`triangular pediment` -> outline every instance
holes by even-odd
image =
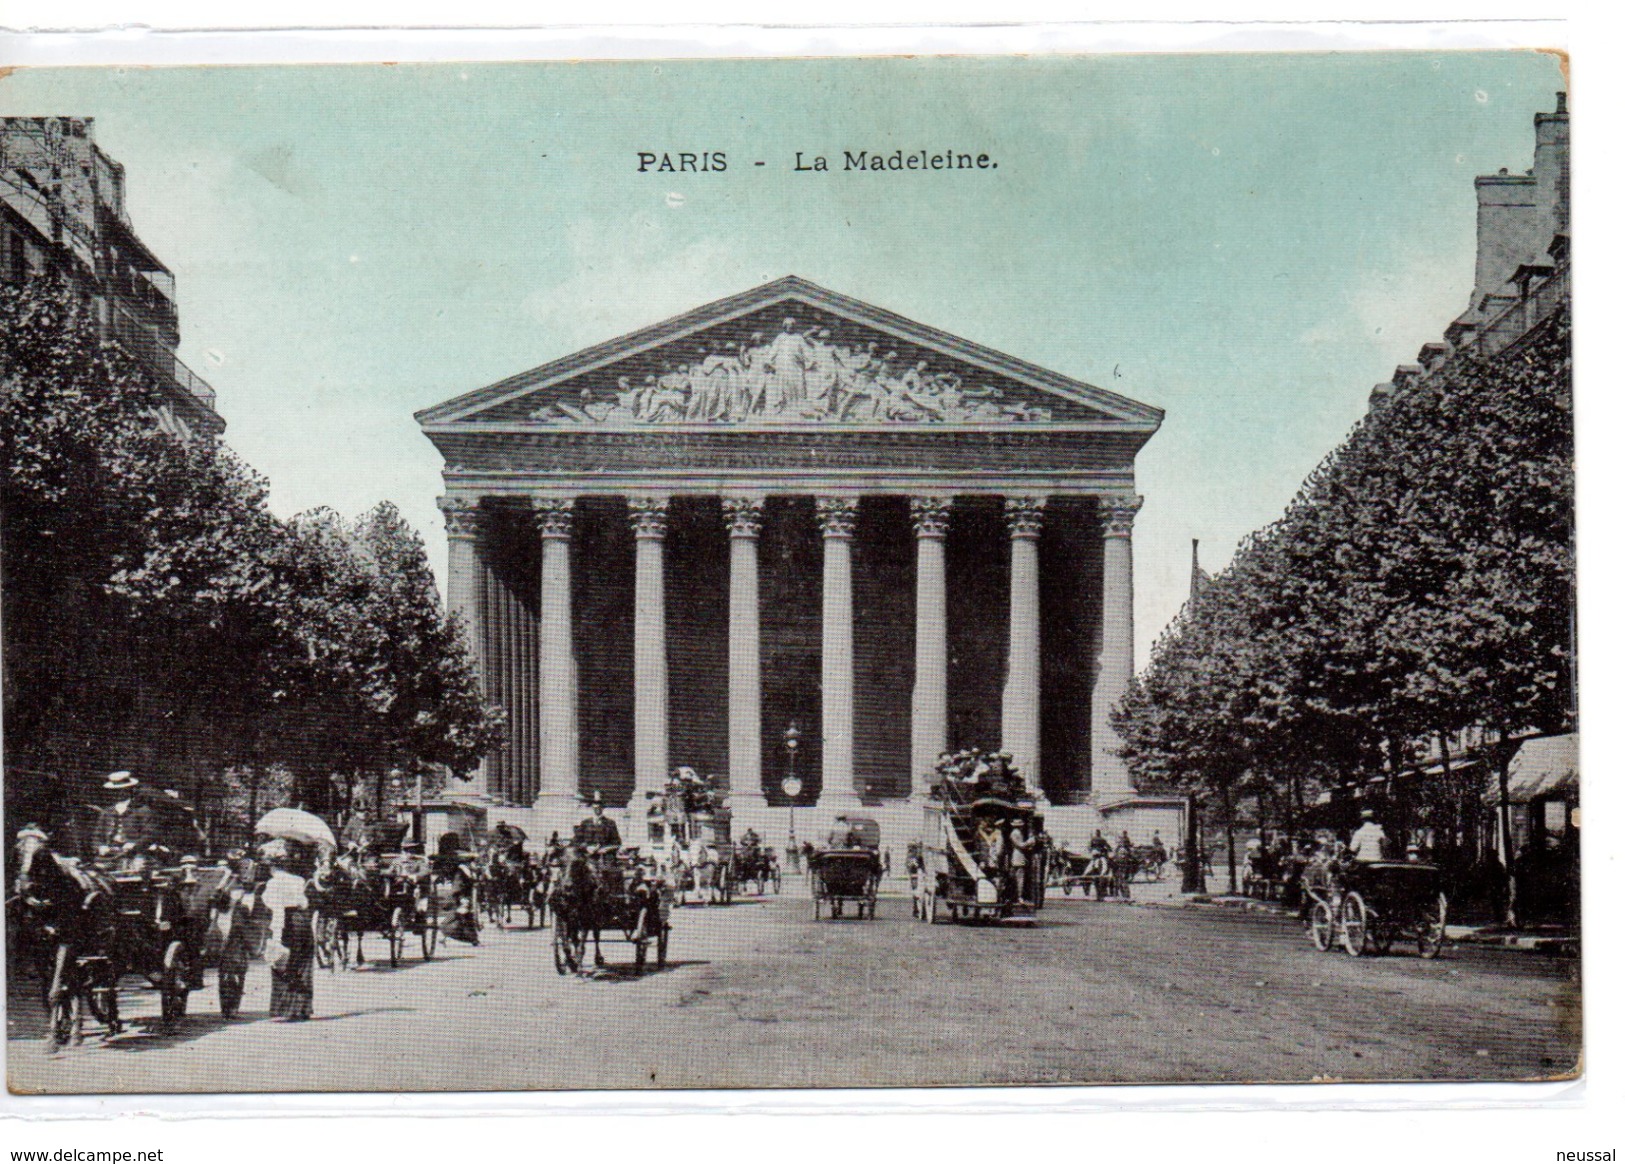
[[[712,428],[799,428],[811,425],[871,426],[1008,425],[1156,428],[1162,412],[790,276],[546,364],[417,414],[426,427],[494,426],[545,429],[616,429],[679,425]]]

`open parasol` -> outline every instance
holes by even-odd
[[[304,810],[285,807],[271,810],[262,817],[255,827],[257,833],[277,838],[292,840],[333,849],[337,848],[335,837],[328,825],[320,818]]]

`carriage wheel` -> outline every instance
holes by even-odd
[[[1358,957],[1365,953],[1369,945],[1370,929],[1370,915],[1359,892],[1350,892],[1344,898],[1341,911],[1341,937],[1344,950],[1351,956]]]
[[[189,960],[185,946],[179,939],[170,942],[164,951],[160,984],[161,1000],[161,1019],[166,1024],[174,1024],[185,1016],[189,995]]]
[[[398,968],[404,948],[406,921],[406,911],[404,906],[395,906],[391,913],[385,936],[388,944],[391,968]]]
[[[78,974],[66,944],[57,948],[51,977],[46,986],[46,998],[49,1012],[48,1051],[54,1053],[70,1043],[79,1041],[82,1030],[83,1006]]]
[[[1318,950],[1324,952],[1330,949],[1333,943],[1335,928],[1330,908],[1326,903],[1317,901],[1314,905],[1311,913],[1309,926],[1311,939]]]
[[[780,894],[782,887],[782,873],[776,866],[771,873],[772,889],[775,895]]]
[[[561,976],[576,970],[578,966],[566,927],[555,918],[555,923],[553,939],[553,953],[556,972]]]
[[[1425,959],[1438,958],[1447,941],[1446,929],[1448,913],[1448,899],[1444,893],[1439,893],[1435,907],[1423,918],[1417,935],[1419,955]]]
[[[244,989],[245,972],[238,970],[221,969],[218,976],[218,986],[220,1013],[222,1018],[226,1020],[234,1019],[239,1012]]]

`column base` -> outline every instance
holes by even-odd
[[[573,837],[576,826],[592,813],[574,793],[541,793],[528,811],[528,820],[525,825],[534,845],[538,848],[547,844],[555,831],[561,841],[567,842]]]

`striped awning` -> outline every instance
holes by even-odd
[[[1578,757],[1577,734],[1570,734],[1526,740],[1519,748],[1508,767],[1508,799],[1510,803],[1527,803],[1540,797],[1571,790],[1578,793]]]

